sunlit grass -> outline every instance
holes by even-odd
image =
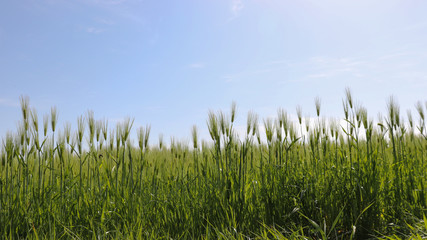
[[[257,114],[248,113],[246,131],[238,137],[235,127],[236,105],[232,104],[230,113],[209,111],[207,126],[211,137],[210,141],[199,139],[197,126],[191,129],[191,144],[173,140],[166,146],[161,135],[158,144],[149,142],[151,126],[137,128],[136,144],[132,145],[130,138],[134,120],[128,119],[109,130],[106,120],[96,120],[91,111],[77,119],[77,130],[73,131],[69,122],[61,129],[57,128],[58,115],[55,107],[43,119],[43,129],[40,129],[36,110],[30,109],[28,98],[21,98],[22,120],[16,133],[9,132],[3,139],[1,151],[0,188],[0,237],[6,239],[32,238],[95,239],[145,239],[150,238],[199,239],[363,239],[370,238],[399,239],[422,239],[426,237],[427,192],[427,134],[425,120],[426,107],[420,102],[416,104],[417,118],[409,112],[405,120],[394,97],[388,100],[385,117],[373,118],[363,106],[355,104],[350,91],[346,90],[343,106],[344,112],[343,123],[321,117],[321,98],[315,98],[316,119],[304,118],[301,107],[297,107],[297,121],[292,121],[285,109],[279,109],[277,117],[260,120]]]

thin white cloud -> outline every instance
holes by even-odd
[[[289,66],[291,65],[289,60],[274,60],[270,61],[263,64],[267,66],[274,65],[274,66],[277,65]]]
[[[361,72],[363,72],[367,66],[365,61],[360,60],[355,58],[337,58],[329,57],[318,56],[307,59],[309,60],[302,64],[304,69],[309,73],[302,79],[302,81],[318,79],[325,79],[343,75],[362,76]],[[300,79],[295,81],[301,81]]]
[[[236,82],[249,79],[253,77],[270,73],[276,70],[278,70],[274,68],[259,68],[261,69],[257,69],[249,71],[243,71],[236,73],[223,75],[221,78],[226,80],[224,81],[228,83],[232,82]]]
[[[231,3],[231,11],[233,15],[232,16],[229,20],[232,20],[240,15],[240,13],[243,9],[244,7],[243,0],[232,0]]]
[[[427,21],[423,21],[425,22],[419,22],[415,24],[407,26],[406,29],[408,30],[415,31],[419,31],[424,29],[427,28]]]
[[[308,78],[326,78],[330,76],[329,74],[323,73],[320,73],[316,74],[312,74],[308,75]]]
[[[143,1],[141,0],[84,0],[86,1],[81,0],[82,3],[100,8],[105,9],[110,12],[114,15],[126,20],[145,25],[146,24],[146,20],[140,12],[136,11]],[[116,23],[108,20],[103,22],[103,24],[113,25],[109,23]]]
[[[110,25],[114,25],[117,24],[113,21],[108,19],[101,18],[97,18],[96,21],[97,22],[101,24],[107,25],[112,26]]]
[[[292,80],[294,82],[317,81],[322,81],[326,80],[331,81],[352,81],[352,80],[381,83],[403,83],[413,86],[426,86],[427,80],[427,73],[423,67],[427,61],[427,56],[425,52],[414,52],[397,49],[396,51],[386,52],[382,54],[368,55],[353,57],[354,56],[344,57],[334,57],[318,56],[309,58],[305,61],[300,62],[297,66],[299,72],[303,73],[301,77]]]
[[[242,0],[232,0],[232,9],[233,13],[238,14],[244,7]]]
[[[385,60],[394,59],[400,57],[406,56],[409,54],[406,52],[395,52],[397,53],[386,54],[382,56],[378,57],[378,60]]]
[[[105,31],[106,30],[98,28],[92,27],[88,27],[87,29],[86,27],[86,32],[92,34],[99,34]]]
[[[108,1],[104,1],[108,4],[113,5],[115,5],[121,4],[127,1],[125,0],[110,0]]]
[[[222,76],[222,79],[225,79],[225,82],[229,83],[235,81],[235,78],[233,76],[229,75],[224,75],[226,76]]]

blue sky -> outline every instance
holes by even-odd
[[[207,136],[206,123],[208,109],[228,111],[232,100],[237,102],[240,125],[244,125],[247,112],[252,110],[263,118],[273,116],[280,106],[293,115],[297,104],[301,105],[305,115],[315,116],[314,99],[318,95],[322,100],[322,116],[342,116],[342,101],[345,87],[350,87],[356,99],[368,108],[368,113],[375,118],[379,111],[385,112],[387,98],[392,94],[396,96],[403,112],[410,108],[419,100],[426,101],[427,82],[427,2],[420,0],[357,0],[352,1],[324,0],[279,1],[269,0],[144,1],[140,0],[23,0],[3,2],[0,11],[0,133],[3,137],[8,130],[15,130],[20,117],[19,95],[29,96],[31,106],[37,109],[40,119],[54,106],[58,108],[60,125],[69,120],[75,130],[77,117],[93,109],[96,118],[107,118],[111,127],[126,116],[135,117],[135,127],[151,124],[153,141],[157,141],[158,134],[163,133],[167,142],[172,135],[180,138],[189,137],[191,125],[196,124],[203,136]]]

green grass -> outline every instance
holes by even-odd
[[[316,117],[313,123],[303,118],[301,108],[297,107],[297,121],[293,121],[285,110],[280,109],[276,119],[265,119],[261,122],[256,114],[248,113],[246,132],[238,137],[235,128],[236,105],[232,105],[230,113],[210,112],[207,121],[211,140],[199,140],[197,127],[191,128],[192,144],[172,140],[166,147],[161,136],[159,144],[149,142],[150,126],[137,129],[136,145],[132,145],[129,136],[134,123],[130,118],[109,131],[107,121],[95,121],[92,111],[78,119],[77,130],[73,133],[69,123],[62,129],[56,129],[57,115],[55,108],[44,117],[43,130],[39,129],[36,110],[30,110],[28,99],[22,98],[21,103],[23,119],[16,133],[9,133],[4,137],[1,152],[0,184],[0,238],[5,239],[220,239],[359,239],[373,238],[394,239],[425,239],[427,234],[427,134],[424,114],[426,109],[421,103],[416,103],[417,117],[402,117],[396,101],[390,97],[386,114],[375,121],[363,107],[354,104],[350,91],[346,89],[346,96],[343,102],[345,124],[322,119],[320,98],[315,99]],[[260,129],[265,129],[265,142],[261,142]]]

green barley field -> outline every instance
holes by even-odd
[[[343,97],[343,114],[337,121],[322,117],[320,99],[315,100],[316,117],[304,118],[302,109],[297,106],[296,111],[278,110],[276,118],[262,118],[254,113],[248,113],[246,130],[238,135],[235,128],[236,104],[225,112],[209,112],[206,122],[211,139],[200,139],[197,127],[189,130],[190,142],[171,141],[166,142],[159,136],[159,142],[150,141],[150,125],[135,130],[131,118],[112,128],[106,121],[95,119],[90,111],[77,119],[77,129],[71,129],[71,125],[57,126],[58,116],[55,108],[39,122],[36,110],[30,108],[28,98],[21,98],[22,119],[16,132],[11,132],[2,137],[0,175],[0,239],[370,239],[427,239],[427,134],[426,125],[427,103],[415,102],[416,112],[401,112],[395,98],[386,99],[387,107],[381,114],[367,112],[366,108],[356,103],[348,88]],[[130,135],[137,132],[137,138],[131,141]],[[291,120],[290,113],[298,117]]]

